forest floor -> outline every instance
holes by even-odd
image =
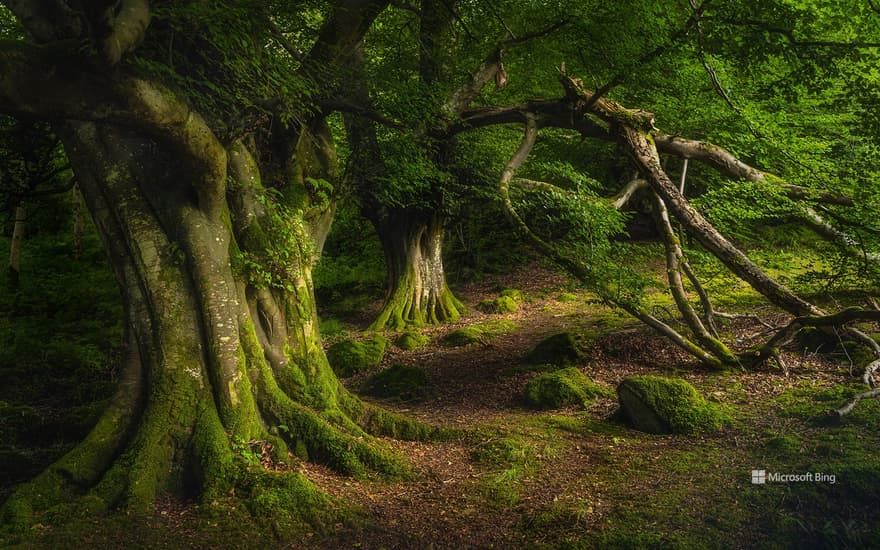
[[[840,426],[828,427],[819,422],[826,410],[839,406],[858,388],[850,383],[855,369],[847,352],[821,356],[806,348],[784,352],[784,368],[772,363],[753,371],[710,372],[639,323],[597,302],[591,294],[550,270],[533,265],[511,273],[453,289],[470,310],[455,324],[421,330],[432,338],[429,346],[411,352],[392,347],[379,367],[344,381],[356,393],[368,376],[393,364],[416,365],[427,373],[428,385],[417,399],[367,399],[391,410],[432,424],[464,429],[469,436],[442,442],[410,442],[387,439],[386,443],[407,457],[417,473],[416,481],[355,480],[309,462],[294,466],[333,496],[360,511],[360,520],[313,529],[279,541],[270,533],[223,525],[201,517],[195,506],[164,500],[146,523],[99,519],[75,530],[42,526],[19,547],[253,547],[256,543],[293,548],[708,548],[714,547],[821,548],[871,547],[879,544],[880,494],[880,403],[864,401]],[[636,431],[615,416],[617,399],[601,396],[592,405],[549,411],[529,410],[523,398],[524,385],[541,373],[524,358],[544,338],[563,331],[573,333],[584,354],[575,366],[612,394],[618,383],[632,374],[657,374],[684,378],[710,399],[730,408],[734,421],[720,432],[697,435],[652,435]],[[512,331],[463,347],[448,347],[439,342],[450,330],[500,318],[516,323]],[[512,287],[526,295],[515,313],[486,316],[473,306]],[[752,484],[752,469],[778,473],[834,475],[836,481]],[[755,321],[737,320],[721,327],[726,334],[747,343],[766,329]],[[359,336],[372,311],[342,319],[349,336]],[[775,310],[746,305],[747,311],[775,323],[784,319]]]

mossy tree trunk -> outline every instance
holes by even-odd
[[[381,311],[371,328],[376,329],[388,328],[398,330],[413,325],[435,324],[456,321],[465,308],[448,288],[443,267],[442,250],[444,232],[443,219],[438,213],[427,214],[401,209],[393,209],[385,217],[374,221],[385,254],[388,278],[385,302]]]
[[[7,273],[9,287],[13,289],[18,287],[20,279],[21,267],[21,255],[24,242],[26,218],[26,210],[23,204],[19,203],[14,209],[13,230],[10,246]]]
[[[83,195],[108,250],[125,302],[125,359],[119,393],[86,440],[13,496],[4,507],[8,520],[27,520],[33,512],[85,495],[93,507],[145,510],[161,492],[212,501],[242,482],[243,471],[233,449],[237,443],[262,440],[271,443],[279,459],[286,460],[288,448],[302,458],[324,462],[345,473],[361,476],[373,469],[391,475],[406,475],[406,465],[368,432],[415,436],[423,435],[416,426],[365,406],[342,387],[326,362],[317,328],[310,272],[315,235],[326,230],[321,216],[301,209],[288,210],[284,228],[263,205],[260,172],[246,146],[237,143],[228,153],[215,142],[210,170],[217,173],[216,188],[196,191],[187,167],[194,164],[133,131],[112,124],[76,122],[65,130],[65,143],[83,190]],[[326,171],[335,161],[331,148],[314,147],[327,127],[320,125],[299,146],[300,158],[311,157],[307,164]],[[273,263],[269,250],[275,239],[289,239],[301,247],[286,263]],[[314,177],[318,174],[296,173],[292,180]],[[265,270],[265,278],[248,272],[248,268]]]
[[[407,464],[374,435],[424,439],[433,429],[364,404],[341,385],[326,361],[317,327],[311,271],[332,220],[333,200],[314,188],[313,182],[339,183],[337,159],[330,130],[322,115],[288,122],[271,121],[270,127],[222,143],[215,128],[178,93],[151,79],[120,70],[96,73],[58,70],[52,51],[21,44],[0,45],[0,112],[53,119],[88,207],[109,254],[125,305],[125,339],[119,391],[86,439],[35,479],[19,488],[0,509],[0,520],[21,527],[33,521],[36,513],[72,503],[70,510],[149,510],[158,496],[167,493],[211,503],[222,502],[232,494],[254,501],[271,491],[291,516],[308,519],[327,498],[295,472],[281,476],[246,467],[248,441],[270,449],[277,460],[289,461],[288,452],[359,477],[375,472],[398,477],[409,475]],[[383,3],[353,1],[327,22],[312,56],[325,64],[344,54],[351,34],[362,34]]]

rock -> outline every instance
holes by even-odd
[[[500,294],[501,297],[508,297],[514,300],[515,302],[520,303],[524,301],[525,297],[524,293],[520,290],[516,289],[504,289]]]
[[[526,357],[526,361],[531,364],[548,364],[558,366],[562,366],[575,363],[582,359],[582,355],[576,344],[576,341],[571,333],[566,332],[551,336],[542,341],[531,350]]]
[[[331,366],[338,376],[346,377],[379,365],[389,344],[389,340],[381,336],[375,336],[364,341],[344,340],[330,346],[327,351],[327,357]]]
[[[729,416],[723,408],[716,404],[709,402],[684,380],[648,375],[628,378],[621,382],[617,389],[618,396],[622,411],[636,429],[649,433],[662,434],[686,434],[720,430],[729,420]]]
[[[410,398],[419,396],[427,382],[427,376],[423,370],[415,366],[396,364],[389,368],[373,375],[366,380],[363,387],[364,393],[378,397],[395,397]]]
[[[425,347],[430,342],[430,338],[423,334],[416,332],[405,332],[396,339],[395,344],[402,349],[407,350],[416,350]]]
[[[486,300],[484,300],[478,303],[477,308],[480,312],[491,314],[496,314],[511,313],[517,311],[518,307],[516,302],[512,297],[506,296],[502,296],[498,298]]]
[[[570,367],[553,372],[543,374],[533,379],[525,388],[525,399],[530,406],[540,409],[554,409],[574,405],[585,406],[594,400],[597,396],[606,395],[607,392],[594,383],[576,367]]]

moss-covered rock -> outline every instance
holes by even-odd
[[[718,405],[707,401],[686,380],[649,375],[626,378],[618,387],[617,391],[622,410],[637,430],[652,433],[665,433],[686,434],[720,430],[730,419],[726,411]]]
[[[416,332],[404,332],[395,340],[395,344],[402,349],[407,350],[416,350],[425,347],[430,342],[430,338],[423,334]]]
[[[582,359],[582,355],[572,334],[567,332],[563,332],[549,337],[539,343],[527,354],[526,359],[527,363],[535,365],[546,364],[558,366],[562,366],[575,363]]]
[[[501,297],[508,297],[512,299],[518,303],[522,303],[525,299],[524,293],[520,290],[516,289],[504,289],[500,294]]]
[[[427,382],[427,377],[424,371],[416,366],[396,364],[391,367],[369,377],[365,382],[363,388],[364,393],[378,397],[391,397],[412,398],[421,395]]]
[[[444,345],[452,347],[459,347],[477,343],[485,343],[494,337],[511,332],[517,328],[516,323],[506,320],[498,320],[480,323],[471,326],[458,329],[446,335],[441,341]]]
[[[496,314],[511,313],[517,311],[518,307],[516,301],[512,298],[508,296],[503,296],[493,299],[484,300],[478,303],[477,308],[480,312],[491,314]]]
[[[356,373],[379,365],[390,343],[387,338],[378,335],[362,341],[350,340],[344,340],[330,346],[327,351],[327,357],[330,364],[336,374],[343,377],[350,376]]]
[[[532,407],[540,409],[552,409],[575,405],[585,406],[591,402],[598,396],[606,395],[608,393],[593,382],[577,368],[571,367],[552,372],[543,374],[530,381],[525,389],[525,400]]]

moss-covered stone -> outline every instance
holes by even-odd
[[[501,297],[508,297],[512,299],[518,303],[522,303],[525,299],[524,293],[520,290],[516,289],[504,289],[500,294]]]
[[[512,298],[508,296],[503,296],[497,298],[484,300],[478,303],[477,308],[480,311],[484,313],[497,314],[509,313],[517,311],[518,307],[516,301]]]
[[[685,380],[648,375],[627,378],[618,386],[617,391],[622,411],[630,420],[636,429],[650,433],[665,433],[686,434],[719,430],[731,419],[723,408],[716,404],[709,402],[702,396]]]
[[[582,359],[582,354],[578,347],[574,337],[571,333],[563,332],[549,337],[537,344],[526,356],[526,361],[530,364],[536,365],[543,364],[547,364],[559,366],[575,363]]]
[[[336,374],[343,377],[350,376],[356,373],[379,365],[390,343],[388,339],[382,336],[375,336],[362,341],[344,340],[334,344],[327,349],[327,359]]]
[[[416,332],[404,332],[395,340],[395,344],[402,349],[409,351],[423,348],[430,342],[430,338],[423,334]]]
[[[427,382],[427,377],[424,371],[416,366],[397,364],[385,370],[371,376],[364,384],[363,389],[365,393],[378,397],[393,397],[412,398],[421,395]]]
[[[543,374],[532,380],[525,388],[525,399],[530,406],[540,409],[552,409],[575,405],[586,406],[597,397],[608,393],[598,386],[579,370],[573,366],[553,372]]]
[[[441,340],[444,345],[452,347],[459,347],[477,343],[485,343],[492,338],[504,334],[511,332],[517,328],[516,323],[506,320],[497,320],[483,323],[479,323],[471,326],[458,329],[448,334]]]

